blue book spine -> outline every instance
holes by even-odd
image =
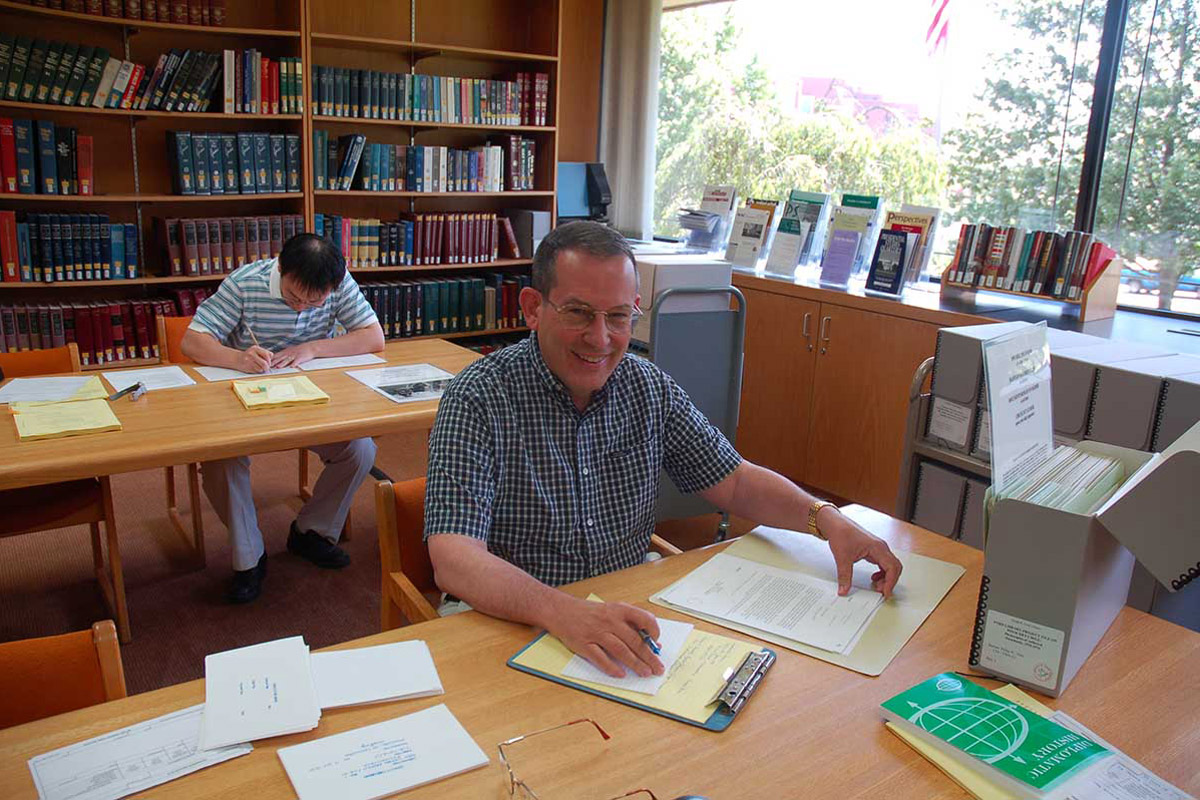
[[[323,238],[325,237],[324,224],[324,215],[319,213],[314,215],[314,233],[318,236]]]
[[[82,244],[82,271],[77,275],[77,279],[88,280],[94,274],[96,259],[96,250],[94,244],[94,238],[92,234],[92,226],[91,215],[86,214],[80,215],[79,234],[79,239]]]
[[[30,238],[30,225],[26,222],[18,222],[17,227],[18,255],[18,263],[20,280],[26,282],[32,281],[32,250]]]
[[[131,223],[124,224],[125,258],[127,278],[134,279],[140,277],[140,265],[139,261],[137,227]]]
[[[29,119],[14,119],[14,132],[17,168],[17,193],[31,194],[38,193],[34,134],[33,123]]]
[[[110,227],[107,219],[107,215],[101,215],[101,220],[99,228],[100,255],[99,262],[99,272],[98,279],[111,279],[112,275],[112,242],[110,234]]]
[[[126,278],[125,262],[124,229],[123,224],[117,223],[109,226],[110,230],[111,250],[111,265],[110,274],[104,277],[118,280]]]
[[[44,120],[38,120],[36,124],[39,160],[39,170],[41,181],[39,188],[41,194],[58,194],[57,158],[55,132],[55,126],[52,121]]]
[[[404,221],[404,264],[410,266],[414,264],[414,223],[411,221]]]

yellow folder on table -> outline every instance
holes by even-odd
[[[20,441],[63,437],[121,429],[121,424],[106,399],[94,399],[45,403],[21,404],[20,409],[14,409],[14,417]]]
[[[289,376],[285,377],[234,381],[231,385],[235,394],[248,410],[257,410],[307,404],[319,404],[329,402],[330,398],[306,376]]]

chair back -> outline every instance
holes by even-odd
[[[86,707],[126,696],[126,687],[115,626],[110,619],[93,624],[92,629],[67,634],[0,643],[0,729]]]
[[[61,347],[14,352],[0,353],[0,371],[5,379],[55,373],[80,372],[81,366],[78,348],[74,342]]]
[[[178,364],[194,362],[182,353],[181,344],[183,336],[192,320],[192,316],[167,317],[158,315],[157,320],[158,338],[161,362]]]
[[[378,531],[382,566],[385,573],[402,572],[421,593],[438,592],[427,547],[423,539],[424,515],[424,500],[426,479],[423,477],[393,484],[387,481],[377,482],[378,514]]]

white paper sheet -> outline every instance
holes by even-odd
[[[211,382],[248,378],[258,378],[299,372],[300,370],[294,367],[288,367],[273,369],[265,373],[246,373],[236,370],[212,366],[199,366],[194,369],[207,380]]]
[[[70,399],[94,376],[88,375],[60,377],[13,378],[0,389],[0,403],[6,403],[28,401],[61,401]]]
[[[424,641],[416,640],[376,646],[313,654],[311,660],[318,701],[322,709],[406,698],[415,698],[443,694],[443,688],[428,647]]]
[[[1049,718],[1069,730],[1079,733],[1112,751],[1115,756],[1105,759],[1095,766],[1070,779],[1064,784],[1046,795],[1046,800],[1195,800],[1192,796],[1174,787],[1110,744],[1073,718],[1061,711],[1055,711]]]
[[[208,749],[274,736],[311,730],[317,726],[321,715],[317,700],[308,647],[302,637],[297,636],[208,655],[205,659],[205,705],[200,747]]]
[[[29,760],[28,765],[41,800],[114,800],[253,751],[250,744],[239,744],[208,751],[199,750],[199,742],[203,705],[197,705],[39,755]]]
[[[300,369],[306,371],[335,368],[343,368],[385,363],[386,360],[372,353],[348,356],[316,358],[298,365]]]
[[[842,654],[849,652],[883,601],[879,592],[854,588],[847,597],[839,597],[834,582],[720,553],[671,587],[662,597],[672,604],[742,624],[816,647]]]
[[[143,382],[148,390],[172,388],[194,385],[195,381],[178,366],[167,366],[106,372],[101,373],[105,379],[115,391],[121,391],[139,382]]]
[[[373,800],[487,765],[489,759],[443,703],[423,711],[279,750],[278,754],[300,800]]]
[[[1051,369],[1045,322],[1040,323],[982,342],[988,402],[991,413],[992,439],[991,462],[994,490],[999,497],[1005,495],[1012,484],[1047,459],[1053,451]]]
[[[438,399],[454,375],[432,365],[423,363],[419,364],[387,367],[378,369],[352,371],[345,374],[395,402],[402,403],[433,399]]]
[[[660,636],[658,643],[662,651],[658,656],[664,667],[663,674],[644,678],[627,669],[624,678],[614,678],[605,673],[586,659],[578,655],[573,656],[561,672],[564,676],[580,679],[650,695],[656,695],[664,683],[671,668],[681,653],[688,636],[694,628],[693,624],[659,618]]]

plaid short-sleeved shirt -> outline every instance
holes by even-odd
[[[321,306],[296,312],[287,305],[282,296],[277,259],[267,259],[250,263],[234,271],[221,282],[216,293],[199,305],[189,328],[212,334],[223,345],[241,350],[247,349],[255,343],[249,332],[251,328],[262,347],[274,351],[298,344],[332,337],[337,334],[339,325],[346,331],[353,331],[377,322],[377,317],[348,270],[342,281]]]
[[[704,490],[726,478],[742,460],[723,434],[705,418],[679,386],[653,363],[628,353],[583,413],[578,411],[565,387],[543,361],[535,333],[527,340],[473,363],[455,378],[441,400],[430,441],[425,510],[425,537],[440,533],[462,534],[487,541],[488,550],[552,587],[641,563],[653,530],[660,472],[663,467],[681,492]]]

